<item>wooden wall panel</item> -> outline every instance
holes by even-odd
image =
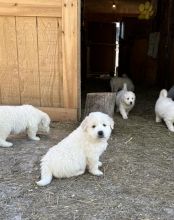
[[[63,107],[63,85],[62,64],[62,50],[61,41],[62,37],[61,28],[61,19],[53,18],[38,18],[38,40],[39,62],[40,80],[41,102],[41,106]]]
[[[21,103],[21,104],[25,103],[29,103],[38,106],[40,106],[40,94],[39,81],[38,60],[37,36],[36,22],[36,18],[32,17],[16,17],[17,42],[18,48],[18,58],[20,83]]]
[[[52,121],[73,121],[77,120],[77,111],[76,109],[64,108],[59,108],[55,107],[57,108],[51,107],[39,107],[39,109],[47,113],[51,117]]]
[[[18,0],[0,0],[0,15],[13,16],[38,16],[61,17],[61,0]]]
[[[77,83],[78,67],[77,61],[78,63],[78,56],[77,51],[78,53],[77,39],[78,41],[77,35],[78,31],[77,27],[78,19],[77,5],[78,1],[76,0],[62,0],[62,21],[63,37],[62,41],[63,63],[63,86],[64,106],[68,108],[68,107],[73,108],[77,108],[77,91],[78,87]]]
[[[16,37],[15,18],[13,17],[0,17],[0,42],[1,40],[0,47],[0,79],[1,99],[1,104],[20,104],[20,93],[19,88],[18,69],[17,54],[16,41]]]
[[[41,108],[49,114],[53,120],[77,120],[80,103],[80,57],[79,53],[80,49],[80,0],[0,0],[0,104],[12,105],[17,104],[31,104],[37,107]]]

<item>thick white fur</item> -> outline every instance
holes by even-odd
[[[22,132],[27,131],[28,137],[33,140],[40,140],[40,138],[36,136],[37,130],[42,131],[49,132],[49,128],[50,120],[49,116],[45,113],[30,105],[24,105],[20,106],[0,106],[0,146],[5,147],[9,147],[13,145],[12,143],[6,141],[6,138],[11,134],[18,134]]]
[[[99,112],[91,112],[82,122],[79,127],[70,134],[64,139],[56,145],[49,149],[45,156],[41,159],[41,180],[36,185],[43,186],[47,185],[52,181],[53,176],[57,178],[62,178],[76,176],[80,175],[84,173],[86,168],[94,175],[102,175],[103,173],[98,169],[102,164],[99,160],[100,155],[106,150],[107,145],[107,141],[109,138],[114,125],[114,121],[107,115],[103,113]]]
[[[111,90],[112,92],[116,92],[116,93],[123,88],[124,83],[128,84],[127,85],[128,92],[129,91],[134,91],[134,85],[131,79],[127,77],[127,75],[122,76],[124,77],[116,77],[118,76],[113,77],[110,81]]]
[[[135,99],[136,99],[135,95],[136,94],[131,91],[127,91],[127,86],[128,85],[124,84],[123,89],[116,94],[116,101],[117,111],[119,111],[123,118],[124,119],[128,119],[128,115],[130,111],[131,111],[135,104]]]
[[[164,89],[160,91],[160,93],[159,97],[156,102],[155,106],[156,122],[161,122],[162,120],[163,119],[166,124],[167,128],[172,132],[174,132],[174,128],[173,124],[174,122],[174,101],[170,98],[167,97],[167,90]]]

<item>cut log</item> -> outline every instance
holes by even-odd
[[[88,93],[86,97],[85,109],[84,113],[84,117],[85,117],[91,112],[102,112],[107,114],[111,117],[115,116],[114,115],[115,101],[115,93],[110,92],[107,92],[103,93]]]

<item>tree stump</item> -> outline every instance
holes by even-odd
[[[103,93],[88,93],[86,99],[84,115],[85,118],[90,112],[102,112],[107,114],[111,117],[115,116],[114,115],[115,101],[115,93],[110,92],[107,92]]]

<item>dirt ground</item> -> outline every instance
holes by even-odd
[[[40,135],[42,141],[36,142],[27,139],[25,136],[11,137],[14,147],[10,148],[0,148],[0,219],[5,220],[93,220],[174,220],[174,134],[168,131],[163,123],[157,124],[154,119],[154,106],[157,96],[157,92],[149,89],[142,94],[137,93],[137,100],[135,108],[132,111],[128,120],[123,120],[117,112],[115,115],[115,128],[110,139],[108,148],[101,158],[103,165],[102,169],[104,173],[104,177],[96,177],[88,173],[78,177],[66,179],[55,179],[46,187],[38,187],[35,183],[39,178],[40,173],[39,168],[39,163],[41,156],[45,154],[49,148],[58,142],[78,126],[78,123],[52,123],[51,133],[48,136],[44,135]]]

